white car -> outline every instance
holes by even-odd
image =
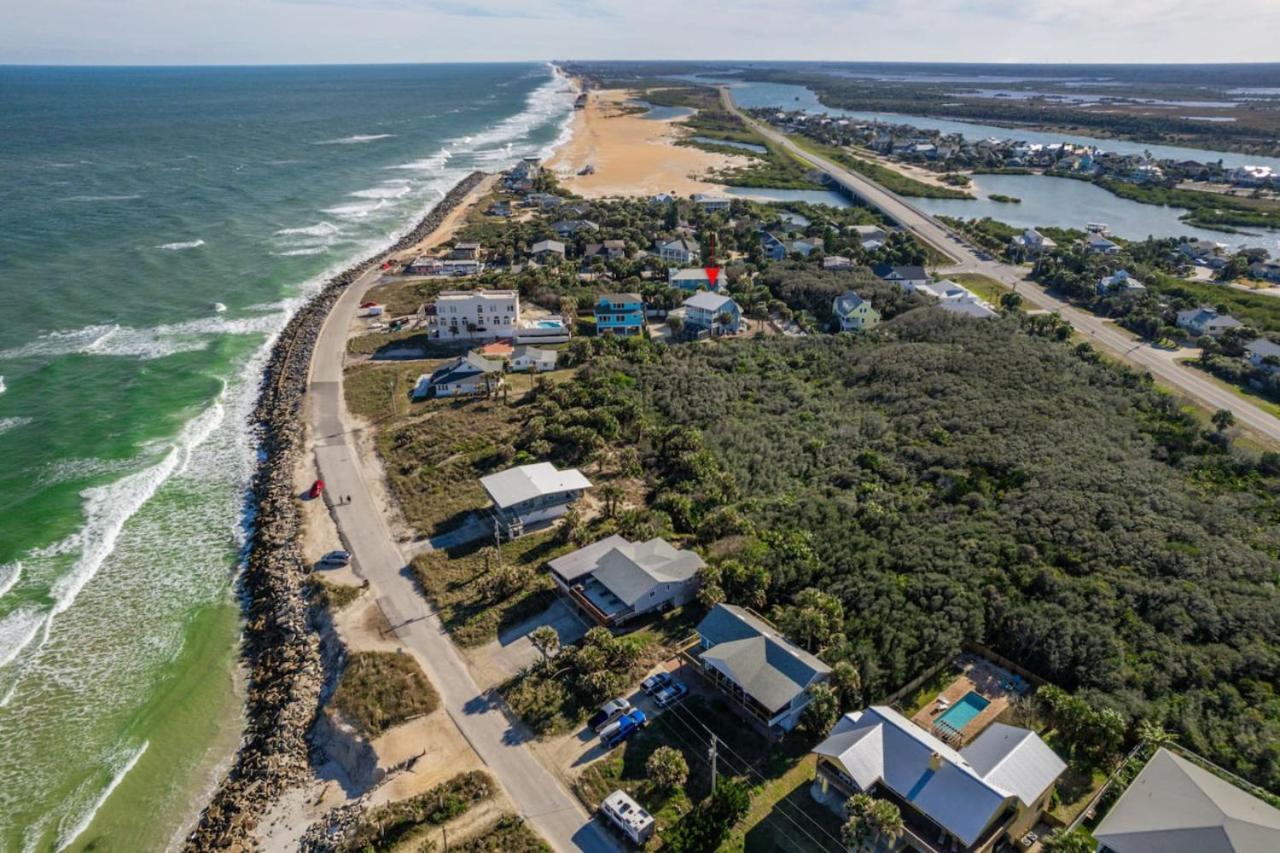
[[[601,732],[618,718],[631,711],[632,705],[627,699],[619,697],[604,703],[596,713],[589,719],[588,724],[597,733]]]

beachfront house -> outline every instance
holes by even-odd
[[[872,267],[873,274],[884,281],[894,283],[906,292],[912,293],[920,286],[929,283],[929,277],[922,266],[895,266],[887,264],[877,264]]]
[[[544,524],[562,516],[593,484],[576,469],[557,470],[551,463],[544,462],[515,467],[480,478],[480,482],[491,502],[491,512],[498,537],[515,538],[522,535],[530,527]]]
[[[829,680],[831,669],[815,656],[786,639],[768,622],[753,612],[734,605],[717,604],[697,626],[698,646],[695,656],[701,671],[733,704],[745,717],[774,737],[779,737],[794,728],[811,699],[812,688]]]
[[[849,290],[837,297],[833,304],[833,318],[836,322],[840,331],[859,331],[872,328],[880,322],[881,315],[868,301],[859,296],[856,292]]]
[[[1097,284],[1098,294],[1103,295],[1145,292],[1145,285],[1137,279],[1132,277],[1126,270],[1120,269],[1110,275],[1100,278]]]
[[[484,270],[484,263],[476,259],[446,259],[440,262],[438,274],[450,277],[461,277],[477,275]]]
[[[733,299],[726,295],[706,291],[702,291],[685,300],[682,306],[685,312],[685,328],[695,334],[706,333],[712,335],[732,334],[738,332],[741,324],[741,309]]]
[[[708,212],[727,211],[731,205],[731,201],[728,197],[703,193],[696,193],[691,196],[692,202]]]
[[[537,373],[555,370],[557,363],[557,351],[537,348],[529,345],[519,345],[514,348],[509,358],[510,369],[514,372],[530,372]]]
[[[658,241],[656,247],[662,261],[673,264],[685,265],[697,262],[700,258],[700,248],[697,241],[687,236],[682,236],[670,241]]]
[[[1193,762],[1161,747],[1118,799],[1092,833],[1104,853],[1274,853],[1280,840],[1280,810]]]
[[[404,268],[404,273],[410,275],[437,275],[441,273],[442,268],[442,264],[441,260],[432,256],[424,255],[416,258],[408,263]]]
[[[411,394],[414,399],[421,399],[479,395],[490,393],[503,384],[503,362],[489,359],[477,353],[469,353],[446,363],[429,375],[420,375]]]
[[[698,572],[706,563],[693,551],[678,549],[659,537],[643,542],[631,542],[620,535],[615,534],[553,560],[548,564],[553,581],[578,607],[599,624],[611,627],[621,625],[636,617],[689,603],[694,599],[698,586]]]
[[[813,750],[818,759],[810,796],[844,818],[844,803],[854,794],[867,793],[895,804],[903,817],[905,839],[912,848],[929,853],[949,851],[985,853],[1003,842],[1013,846],[1037,823],[1052,797],[1053,787],[1067,765],[1031,730],[993,722],[976,739],[959,751],[888,706],[874,706],[842,716],[825,740]]]
[[[705,269],[700,267],[696,268],[680,269],[672,267],[668,269],[668,282],[670,286],[689,292],[695,292],[701,290],[718,290],[720,278],[717,278],[717,285],[713,286]]]
[[[1230,329],[1239,327],[1243,325],[1240,321],[1229,315],[1219,313],[1214,307],[1203,305],[1196,308],[1177,312],[1176,326],[1187,331],[1194,337],[1198,337],[1206,335],[1215,337]]]
[[[571,330],[569,326],[560,315],[550,315],[521,321],[517,327],[514,338],[515,344],[547,344],[567,342],[571,336]]]
[[[513,336],[519,323],[520,311],[518,290],[481,290],[463,291],[441,291],[433,303],[426,306],[429,336],[443,340],[462,339],[489,339]]]
[[[530,248],[530,254],[535,258],[545,263],[549,260],[561,260],[565,258],[566,254],[566,246],[562,241],[548,239],[536,242]]]
[[[596,328],[599,335],[617,335],[626,336],[643,334],[645,327],[645,315],[643,299],[638,293],[606,293],[599,296],[595,309]]]

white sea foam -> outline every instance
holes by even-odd
[[[411,188],[407,182],[398,182],[393,184],[356,191],[350,193],[350,197],[369,199],[393,199],[400,198],[409,193]]]
[[[330,237],[338,235],[341,231],[339,225],[324,221],[310,226],[280,229],[274,233],[278,236]]]
[[[79,195],[71,196],[60,199],[63,202],[75,202],[80,203],[125,201],[141,199],[143,196],[140,194],[121,194],[119,195]]]
[[[31,418],[25,417],[9,417],[5,418],[0,418],[0,435],[12,429],[31,423]]]
[[[118,786],[137,763],[149,747],[149,740],[130,753],[124,752],[115,759],[109,768],[112,776],[107,786],[92,802],[89,808],[85,810],[70,828],[60,833],[55,849],[60,853],[72,844],[88,827],[99,810]]]
[[[449,149],[443,148],[431,157],[389,167],[387,168],[393,169],[432,172],[436,172],[443,168],[453,155]]]
[[[0,597],[8,593],[16,584],[20,578],[22,573],[22,564],[19,560],[0,566]]]
[[[213,310],[217,313],[223,313],[227,311],[227,306],[223,303],[219,302],[215,302],[213,306]]]
[[[172,242],[156,246],[157,249],[169,251],[181,251],[200,247],[206,244],[203,239],[195,239],[197,240],[182,242]]]
[[[272,255],[280,257],[313,256],[327,253],[331,248],[327,245],[317,245],[315,246],[301,247],[272,253]]]
[[[374,201],[341,205],[324,209],[323,212],[344,218],[361,219],[386,206],[387,199],[381,199]]]
[[[46,611],[36,607],[22,607],[15,610],[0,620],[0,668],[5,667],[16,659],[19,655],[33,640],[46,622]]]
[[[0,375],[0,394],[4,393],[7,390],[7,386],[5,384],[3,375]]]
[[[388,138],[394,137],[394,134],[366,134],[364,135],[354,135],[347,137],[335,139],[320,141],[313,143],[319,145],[336,145],[357,144],[366,143]]]

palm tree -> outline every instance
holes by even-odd
[[[544,664],[549,664],[550,659],[560,651],[560,640],[558,632],[551,625],[542,625],[532,631],[529,636],[531,642],[543,656]]]
[[[873,835],[870,819],[870,813],[875,801],[869,794],[859,793],[849,798],[845,804],[845,809],[848,819],[841,829],[841,837],[846,847],[852,850],[862,850]]]
[[[877,800],[871,807],[867,816],[867,820],[874,834],[884,839],[891,848],[904,829],[903,820],[900,811],[896,805],[886,800]]]

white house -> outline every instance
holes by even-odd
[[[940,301],[937,307],[947,312],[977,319],[993,319],[999,316],[997,311],[982,301],[974,299],[952,299]]]
[[[1177,316],[1176,325],[1186,330],[1196,337],[1207,335],[1216,337],[1229,329],[1239,327],[1244,324],[1229,315],[1220,313],[1212,307],[1203,305],[1197,308],[1178,312]]]
[[[1094,234],[1087,238],[1085,242],[1085,247],[1087,252],[1095,254],[1100,254],[1109,256],[1118,254],[1121,250],[1119,245],[1104,236],[1100,234]]]
[[[843,816],[843,803],[854,794],[888,795],[903,810],[909,845],[925,851],[961,850],[970,853],[985,853],[1003,842],[1014,845],[1036,824],[1051,798],[1055,783],[1067,766],[1034,731],[994,722],[966,747],[957,750],[888,706],[874,706],[842,716],[826,739],[815,748],[817,768],[810,796]]]
[[[872,267],[872,273],[882,280],[896,284],[908,293],[914,292],[920,286],[928,283],[930,278],[922,266],[894,266],[886,264],[878,264]]]
[[[1022,235],[1015,236],[1011,241],[1011,245],[1016,249],[1020,249],[1028,254],[1035,255],[1056,249],[1056,242],[1033,229],[1026,229]]]
[[[715,195],[704,193],[694,193],[691,198],[693,202],[708,212],[715,212],[729,209],[731,205],[731,199],[723,196]]]
[[[520,311],[518,290],[473,290],[469,291],[442,291],[426,309],[430,336],[442,339],[490,339],[513,336],[519,324]]]
[[[700,248],[697,241],[685,236],[676,239],[666,242],[658,242],[657,247],[660,258],[665,262],[684,265],[694,263],[700,259]]]
[[[526,345],[515,346],[509,361],[512,372],[532,372],[536,373],[554,370],[557,364],[557,354],[555,350],[541,349]]]
[[[854,268],[855,264],[853,259],[845,256],[835,255],[827,255],[822,260],[824,270],[849,270]]]
[[[847,230],[856,234],[862,248],[870,252],[883,246],[888,237],[888,232],[878,225],[852,225]]]
[[[714,334],[736,333],[739,329],[741,320],[741,309],[735,301],[726,295],[702,291],[685,300],[682,306],[685,312],[685,323],[687,328],[696,331],[704,331]]]
[[[437,274],[453,277],[460,277],[477,275],[484,270],[484,263],[476,259],[447,259],[440,262]]]
[[[548,565],[552,578],[559,588],[599,624],[609,626],[620,625],[637,616],[686,604],[694,599],[699,584],[697,572],[706,565],[701,557],[692,551],[678,549],[659,537],[643,542],[632,542],[616,534],[550,561]]]
[[[1107,295],[1111,293],[1132,293],[1144,291],[1146,286],[1140,281],[1130,275],[1126,270],[1121,269],[1108,276],[1102,277],[1097,284],[1098,292],[1103,295]]]
[[[557,470],[550,462],[518,466],[480,478],[480,482],[492,503],[491,510],[498,534],[512,538],[522,535],[527,527],[563,516],[592,484],[576,469]]]
[[[489,360],[473,352],[449,361],[429,375],[424,374],[419,377],[412,393],[413,399],[424,399],[434,397],[472,396],[485,393],[502,385],[502,362]]]
[[[566,254],[566,246],[562,241],[548,239],[536,242],[530,248],[530,254],[537,258],[546,258],[549,256],[553,256],[563,259]]]
[[[831,669],[815,656],[786,639],[769,623],[752,612],[733,605],[717,604],[698,625],[699,647],[696,655],[703,671],[722,693],[747,717],[768,730],[771,735],[780,736],[794,728],[811,699],[811,688],[829,679]]]
[[[833,304],[833,316],[838,324],[841,331],[859,331],[872,328],[880,322],[881,315],[868,301],[859,296],[856,292],[849,290],[837,297]]]

